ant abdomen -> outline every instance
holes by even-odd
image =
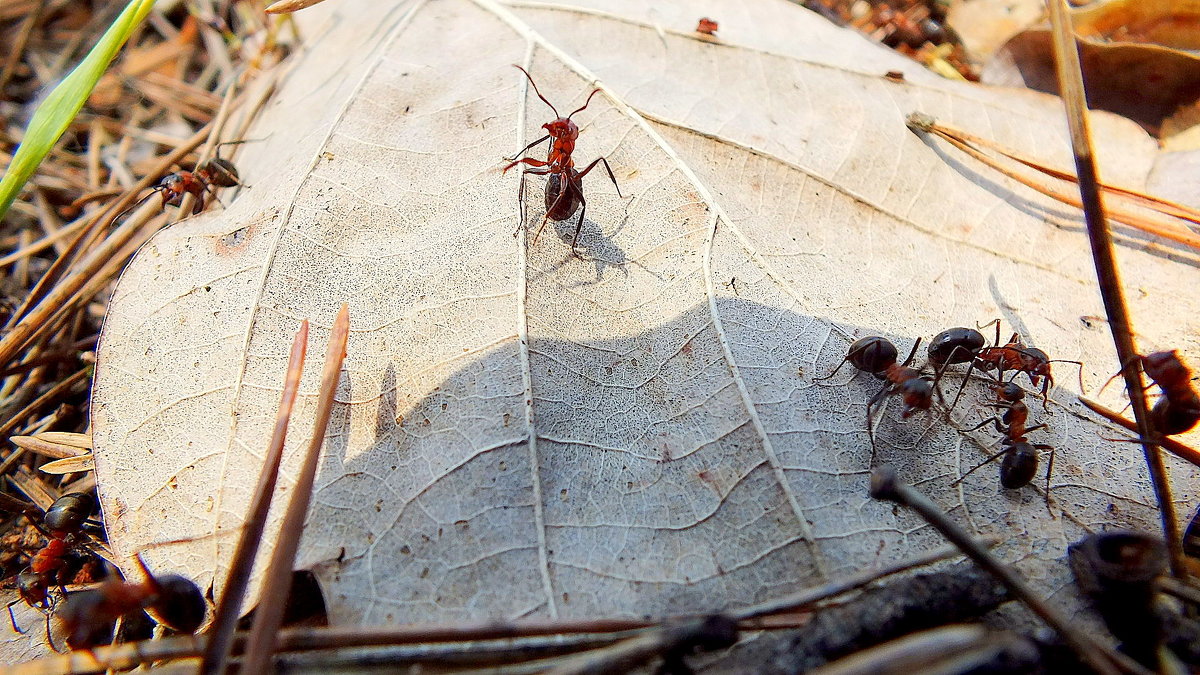
[[[981,333],[973,328],[957,327],[945,330],[938,334],[931,340],[927,351],[930,362],[938,366],[971,362],[985,344],[985,339]]]
[[[1002,460],[1000,470],[1000,481],[1002,486],[1008,489],[1017,489],[1029,484],[1037,472],[1038,464],[1037,450],[1030,444],[1026,442],[1019,442],[1011,445]]]
[[[550,174],[545,193],[545,206],[548,219],[558,222],[564,221],[569,218],[578,210],[580,203],[578,191],[574,187],[578,171],[572,168],[571,173],[572,179],[567,182],[568,194],[560,199],[563,187],[560,174],[554,173]]]
[[[1193,428],[1200,420],[1200,401],[1195,400],[1180,402],[1174,401],[1167,397],[1163,397],[1156,402],[1151,411],[1152,423],[1159,432],[1165,435],[1174,435],[1183,433]]]
[[[182,576],[170,574],[157,578],[157,583],[161,587],[157,598],[146,607],[146,612],[158,622],[178,632],[194,633],[204,621],[207,610],[207,604],[199,588],[190,580]]]
[[[851,346],[846,357],[854,367],[862,371],[879,374],[886,370],[888,366],[896,363],[898,356],[898,351],[894,344],[885,338],[878,336],[868,336],[855,341]]]
[[[76,492],[65,495],[56,500],[46,512],[43,518],[43,523],[49,531],[59,533],[77,533],[96,507],[96,499],[89,493]]]
[[[209,159],[197,168],[197,172],[203,173],[211,184],[221,187],[231,187],[240,185],[239,174],[233,163],[228,160],[217,157]]]

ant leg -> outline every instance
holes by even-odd
[[[1041,388],[1041,393],[1043,401],[1043,410],[1048,413],[1048,390],[1053,384],[1053,379],[1051,375],[1047,374]]]
[[[982,462],[974,466],[967,472],[951,483],[952,486],[960,483],[966,478],[980,468],[1004,455],[1005,453],[1009,452],[1009,448],[1005,448],[1000,451],[990,456]]]
[[[15,632],[21,634],[26,633],[18,627],[15,618],[12,608],[20,600],[15,600],[7,605],[7,609],[10,617],[10,622]]]
[[[539,160],[532,158],[521,158],[523,159],[516,160],[507,165],[503,168],[502,173],[506,173],[507,171],[520,164],[524,164],[536,168],[550,166],[550,163],[545,161]]]
[[[888,383],[876,394],[868,401],[867,408],[867,428],[872,450],[871,457],[870,466],[874,468],[877,451],[874,435],[873,426],[872,407],[885,398],[892,390],[892,384]]]
[[[849,359],[849,356],[843,358],[839,364],[831,374],[827,376],[819,378],[814,378],[813,382],[823,381],[832,378]]]
[[[50,612],[45,612],[46,634],[47,642],[54,652],[59,653],[63,652],[54,643],[50,618]]]
[[[1050,480],[1056,452],[1056,448],[1049,445],[1038,444],[1033,446],[1035,449],[1046,450],[1050,450],[1047,467],[1044,496],[1047,507],[1049,509],[1050,499]]]
[[[972,359],[954,399],[950,406],[950,410],[956,407],[957,403],[965,389],[966,384],[968,383],[973,372],[976,368],[976,361]]]
[[[603,163],[609,176],[617,191],[619,197],[623,197],[618,184],[608,162],[603,156],[595,160],[587,166],[584,170],[579,173],[579,178],[581,179],[598,163]]]
[[[203,190],[195,193],[194,205],[192,209],[192,215],[197,215],[204,209],[205,201]]]
[[[584,223],[584,218],[586,211],[586,201],[584,197],[582,189],[578,189],[578,194],[580,205],[580,213],[572,241],[572,254],[577,258],[582,259],[578,252],[576,247],[579,235]],[[575,189],[573,184],[570,189]],[[559,199],[562,199],[561,193]]]
[[[537,140],[532,142],[523,148],[511,158],[505,158],[505,161],[514,161],[523,155],[524,153],[540,143],[544,142],[550,138],[550,134],[548,134]]]
[[[922,338],[918,337],[914,343],[912,349],[909,354],[901,365],[908,366],[912,361],[921,343]]]
[[[975,426],[967,429],[959,429],[963,432],[969,432],[978,430],[986,426],[990,423],[993,423],[998,432],[1005,433],[1005,430],[1000,420],[996,417],[992,417],[984,420]]]
[[[518,225],[513,234],[514,238],[518,235],[520,231],[525,225],[526,212],[525,203],[525,194],[526,176],[527,172],[522,172],[520,178],[518,194],[518,204],[519,220]]]
[[[1042,429],[1048,426],[1046,423],[1041,423],[1024,429],[1026,435],[1027,434],[1033,431]]]

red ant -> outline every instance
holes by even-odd
[[[1050,450],[1047,471],[1046,499],[1049,500],[1049,481],[1053,466],[1055,447],[1043,444],[1029,444],[1027,433],[1047,427],[1044,423],[1026,427],[1029,411],[1023,400],[1026,392],[1012,381],[992,384],[999,401],[988,406],[1004,410],[1001,416],[989,418],[967,431],[977,430],[991,423],[1004,436],[1001,440],[1002,449],[975,466],[951,484],[958,484],[976,470],[1002,456],[1000,475],[1001,485],[1008,489],[1017,489],[1028,484],[1037,473],[1038,461],[1037,450]]]
[[[241,184],[236,167],[228,160],[217,157],[202,162],[191,171],[183,170],[164,176],[151,192],[118,215],[118,218],[139,206],[155,194],[160,194],[162,208],[169,206],[181,206],[186,195],[191,194],[194,198],[192,216],[201,212],[205,205],[205,193],[211,193],[215,199],[215,187],[232,187]]]
[[[1044,410],[1048,410],[1048,390],[1054,383],[1050,364],[1056,362],[1074,363],[1082,367],[1082,362],[1060,359],[1050,359],[1044,351],[1024,344],[1021,340],[1019,334],[1014,332],[1007,344],[999,344],[999,319],[979,327],[996,326],[995,340],[992,346],[985,346],[985,340],[978,330],[960,327],[948,329],[935,336],[931,342],[928,350],[930,362],[937,366],[939,376],[947,366],[957,363],[970,363],[966,376],[950,408],[955,406],[973,370],[997,371],[997,378],[1002,381],[1005,371],[1025,372],[1036,389],[1040,383]]]
[[[67,598],[58,616],[67,634],[67,645],[73,649],[87,649],[102,641],[111,631],[111,626],[118,618],[144,609],[159,623],[179,632],[194,633],[203,622],[207,611],[207,604],[199,588],[191,581],[179,575],[154,576],[138,555],[136,559],[145,577],[145,582],[137,583],[109,579],[98,588],[74,593]]]
[[[869,400],[867,407],[867,427],[872,446],[872,465],[876,454],[876,449],[873,431],[872,407],[890,395],[897,394],[901,396],[905,406],[901,416],[906,420],[918,410],[930,410],[932,403],[932,394],[937,381],[921,376],[919,370],[909,367],[921,341],[918,337],[904,363],[897,363],[898,351],[894,344],[881,336],[868,336],[855,341],[851,346],[847,354],[831,374],[815,381],[828,379],[834,376],[847,361],[860,371],[867,372],[888,383]]]
[[[592,99],[600,90],[593,90],[583,105],[565,117],[561,117],[556,109],[540,92],[530,74],[522,66],[514,65],[526,76],[538,97],[551,108],[557,118],[541,126],[548,134],[531,143],[517,153],[517,158],[532,148],[550,139],[554,139],[545,161],[529,158],[513,159],[502,170],[506,172],[519,164],[525,164],[531,167],[523,171],[518,194],[521,225],[525,224],[525,175],[549,175],[545,197],[546,214],[534,238],[535,243],[548,219],[560,222],[569,219],[578,208],[580,213],[572,242],[572,254],[580,258],[576,247],[586,212],[586,202],[583,191],[582,180],[598,163],[602,162],[619,195],[623,197],[609,163],[604,157],[597,158],[581,171],[575,170],[572,155],[580,128],[570,119],[573,115],[586,109]]]
[[[65,585],[74,579],[93,562],[92,556],[79,554],[75,538],[82,530],[96,505],[96,499],[89,493],[70,493],[57,499],[45,513],[39,525],[34,518],[36,511],[31,504],[20,509],[49,540],[45,546],[33,556],[26,571],[17,575],[16,582],[19,598],[31,607],[39,607],[47,611],[51,606],[50,587],[56,584],[65,595]],[[11,623],[15,631],[20,632],[12,612],[13,602],[8,605]],[[11,500],[20,504],[19,500]]]
[[[1139,358],[1144,372],[1162,389],[1163,396],[1156,402],[1151,411],[1151,418],[1155,428],[1164,435],[1174,435],[1186,432],[1200,422],[1200,397],[1190,384],[1191,373],[1181,360],[1175,350],[1153,353]]]

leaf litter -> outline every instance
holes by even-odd
[[[1083,360],[1085,381],[1097,387],[1116,366],[1106,332],[1079,318],[1101,314],[1079,215],[904,127],[915,110],[1061,167],[1069,158],[1059,102],[1044,95],[943,82],[915,73],[899,84],[883,76],[913,65],[782,2],[747,8],[732,3],[580,6],[479,2],[403,3],[385,13],[345,0],[307,11],[310,45],[249,137],[264,138],[238,160],[247,188],[225,211],[207,213],[160,233],[140,252],[116,289],[98,357],[93,419],[99,489],[114,549],[126,554],[159,540],[195,537],[195,542],[151,550],[159,565],[209,583],[223,579],[274,416],[289,334],[306,317],[319,341],[343,300],[357,319],[298,563],[321,580],[332,623],[341,625],[526,617],[655,616],[710,610],[762,600],[941,545],[939,536],[914,517],[868,499],[865,403],[878,387],[862,375],[823,382],[855,337],[881,333],[906,350],[915,337],[998,317],[1053,357]],[[1064,546],[1087,531],[1119,526],[1154,529],[1157,517],[1139,456],[1076,404],[1070,377],[1059,376],[1043,441],[1059,447],[1051,512],[1034,489],[1003,491],[990,471],[950,484],[988,451],[988,435],[965,436],[936,418],[899,421],[893,404],[876,424],[881,459],[979,534],[1008,537],[1000,551],[1044,594],[1071,604]],[[574,109],[596,85],[603,90],[581,118],[580,156],[609,156],[627,200],[600,181],[589,183],[580,261],[571,257],[567,222],[531,247],[526,229],[516,239],[516,179],[499,173],[502,158],[535,137],[546,112],[510,64],[526,66],[557,106]],[[1161,311],[1196,285],[1191,253],[1145,236],[1121,247],[1135,323],[1150,344],[1196,353],[1199,332],[1190,313]],[[1115,184],[1140,186],[1157,161],[1155,143],[1130,122],[1098,114],[1094,120],[1102,176]],[[282,475],[287,484],[314,405],[317,374],[306,371]],[[1173,463],[1176,497],[1193,503],[1194,469]],[[700,14],[720,20],[721,44],[690,36]],[[962,427],[981,418],[977,398],[955,410]],[[533,182],[529,218],[541,217],[540,185]]]

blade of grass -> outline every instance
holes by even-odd
[[[1051,20],[1055,63],[1060,89],[1066,110],[1084,214],[1102,298],[1133,412],[1159,509],[1173,575],[1185,579],[1182,543],[1173,501],[1159,444],[1159,434],[1150,421],[1138,355],[1113,250],[1112,239],[1101,200],[1086,110],[1086,102],[1077,45],[1064,0],[1046,0]]]
[[[312,435],[289,503],[263,584],[264,594],[255,614],[246,652],[240,672],[247,673],[269,672],[268,666],[275,651],[285,606],[294,562],[300,541],[316,475],[320,450],[324,443],[347,345],[349,329],[349,310],[347,304],[343,304],[332,326],[320,388]]]
[[[61,82],[39,106],[8,169],[0,182],[0,219],[4,216],[26,182],[74,119],[100,78],[124,43],[153,7],[155,0],[132,0],[126,7],[80,64]]]
[[[275,489],[291,414],[298,391],[306,354],[309,326],[308,321],[303,321],[292,345],[280,403],[272,436],[269,443],[259,481],[246,518],[219,603],[200,667],[200,673],[222,673],[228,658],[244,595],[249,583],[252,568],[265,525],[269,508]]]

